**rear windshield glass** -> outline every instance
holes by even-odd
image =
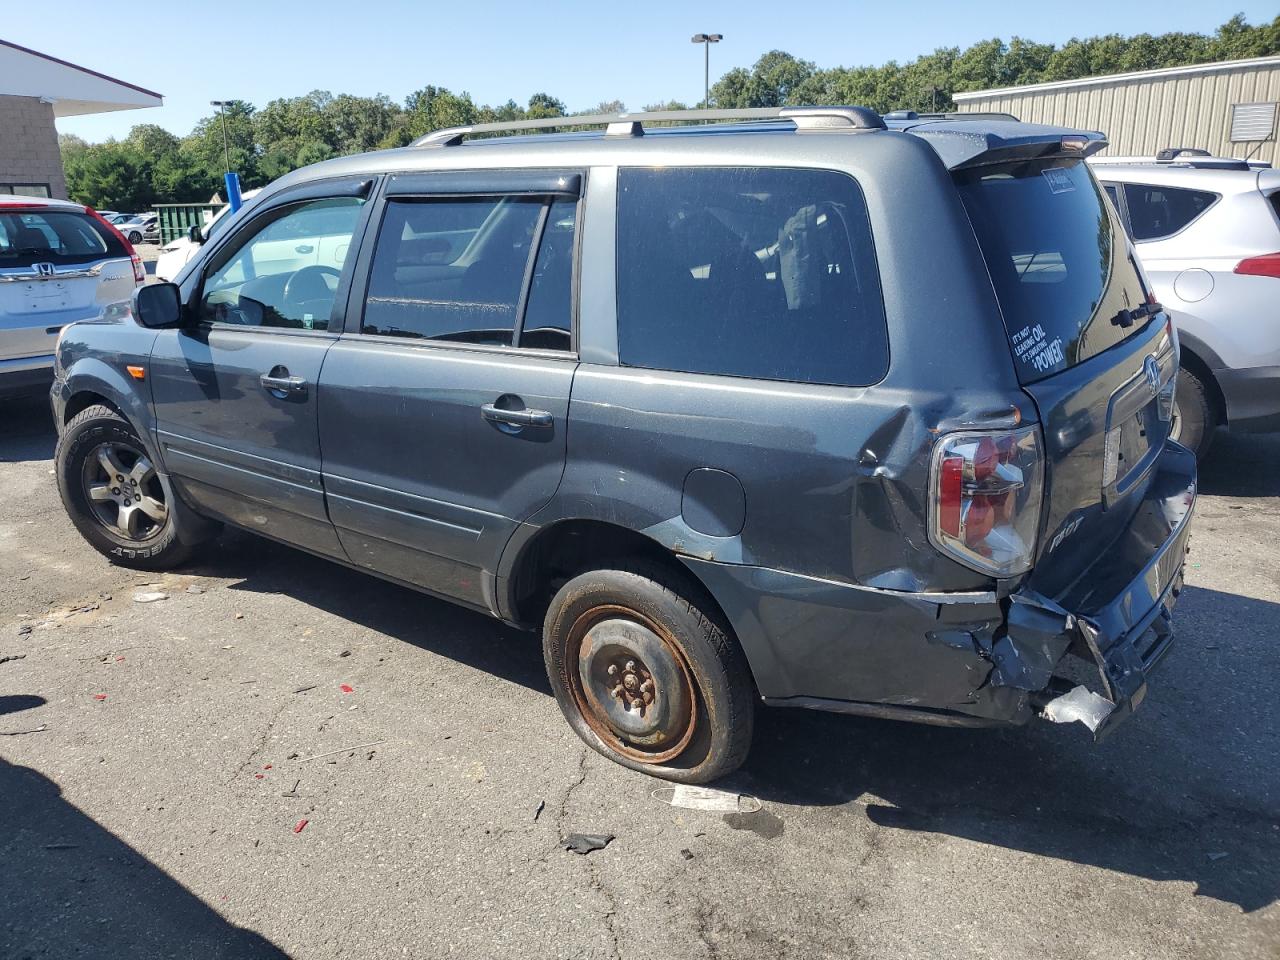
[[[1083,160],[1057,159],[991,165],[956,173],[958,187],[983,252],[1001,308],[1021,382],[1028,383],[1055,374],[1100,353],[1140,330],[1146,324],[1140,321],[1126,328],[1116,321],[1122,313],[1143,303],[1146,297],[1124,241],[1124,233]]]
[[[108,258],[128,256],[121,242],[102,225],[88,215],[71,211],[39,210],[6,211],[0,207],[0,268],[29,267],[37,263],[51,263],[58,265],[86,263]]]

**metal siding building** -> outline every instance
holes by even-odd
[[[1115,156],[1152,156],[1166,147],[1197,147],[1219,156],[1244,156],[1252,151],[1253,157],[1280,166],[1274,123],[1269,143],[1230,143],[1231,105],[1280,101],[1280,56],[1163,69],[953,94],[960,112],[994,111],[1011,113],[1021,120],[1103,131],[1111,144],[1106,153]]]

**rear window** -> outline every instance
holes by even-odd
[[[86,263],[108,258],[128,256],[121,242],[100,223],[88,215],[72,211],[42,210],[7,211],[0,207],[0,268],[29,267],[36,263],[47,262],[58,265]]]
[[[887,330],[872,238],[862,193],[852,177],[832,171],[759,168],[634,168],[619,170],[617,296],[619,360],[624,366],[831,385],[867,385],[882,379],[888,366]]]
[[[1133,238],[1138,241],[1156,240],[1174,235],[1194,221],[1219,199],[1219,195],[1205,191],[1127,183],[1124,188]]]
[[[1145,303],[1146,296],[1127,250],[1124,232],[1083,160],[1057,159],[999,164],[957,172],[956,182],[984,255],[1004,319],[1021,382],[1028,383],[1064,370],[1104,351],[1142,328],[1140,322],[1126,328],[1114,321],[1121,312]]]

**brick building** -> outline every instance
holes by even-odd
[[[55,126],[56,118],[158,106],[164,102],[159,94],[0,39],[0,193],[67,198],[67,192]]]

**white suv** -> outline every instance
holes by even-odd
[[[143,263],[118,230],[89,207],[55,199],[0,196],[0,398],[46,391],[53,379],[53,355],[59,331],[70,323],[98,315],[107,304],[129,300],[135,287],[146,281]]]
[[[1277,321],[1277,303],[1280,298],[1280,171],[1251,165],[1243,161],[1205,156],[1202,151],[1169,151],[1171,159],[1099,158],[1089,162],[1128,227],[1156,296],[1174,317],[1181,343],[1181,370],[1177,390],[1174,435],[1202,456],[1208,449],[1216,426],[1255,432],[1280,430],[1280,325]]]

